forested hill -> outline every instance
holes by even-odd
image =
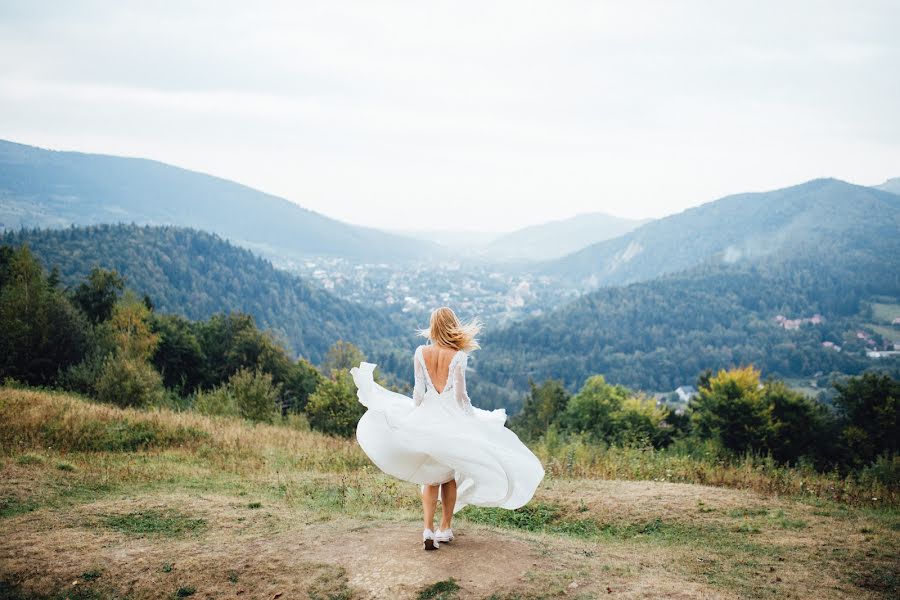
[[[185,226],[216,233],[266,256],[285,258],[324,255],[366,261],[417,260],[431,252],[439,252],[438,247],[423,241],[337,221],[284,199],[223,179],[150,160],[73,152],[52,151],[0,140],[0,229],[39,228],[108,223],[128,223]]]
[[[332,344],[339,339],[350,341],[367,350],[398,343],[400,331],[388,318],[380,313],[341,299],[295,276],[274,268],[271,263],[212,234],[185,228],[126,225],[98,225],[57,230],[22,230],[0,234],[0,244],[18,246],[26,241],[47,270],[58,266],[63,283],[71,284],[84,278],[94,266],[115,270],[126,277],[126,285],[141,294],[147,293],[158,310],[183,315],[192,319],[204,319],[219,311],[241,311],[253,316],[259,327],[275,331],[298,354],[317,364]]]
[[[728,261],[780,253],[788,254],[806,246],[831,247],[837,241],[873,236],[896,236],[900,228],[900,196],[878,189],[855,185],[834,179],[821,179],[774,191],[733,195],[649,223],[623,236],[596,244],[544,266],[542,270],[550,274],[567,277],[589,286],[610,285],[650,280],[663,274],[688,269],[712,258]]]
[[[475,365],[481,396],[498,404],[513,405],[530,378],[537,382],[558,377],[573,391],[590,375],[603,374],[609,381],[651,391],[664,391],[693,383],[702,371],[752,363],[768,375],[807,377],[820,372],[858,373],[874,364],[864,350],[886,347],[888,338],[900,341],[900,328],[868,312],[869,300],[897,304],[900,297],[900,236],[879,232],[827,248],[811,247],[796,253],[728,264],[710,263],[651,281],[599,289],[549,314],[521,321],[486,334]],[[797,321],[790,330],[776,319],[779,315]],[[897,368],[896,359],[883,359],[879,365]],[[818,314],[823,318],[819,324],[809,320]],[[830,341],[842,350],[822,345]]]

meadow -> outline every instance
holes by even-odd
[[[277,424],[254,424],[242,419],[160,409],[123,409],[58,392],[3,386],[0,397],[0,599],[211,598],[474,598],[504,600],[535,598],[891,598],[900,593],[900,514],[897,491],[876,482],[777,466],[761,458],[730,462],[703,458],[702,447],[693,454],[544,441],[534,447],[548,474],[531,503],[516,511],[470,507],[459,512],[453,525],[458,539],[429,554],[421,550],[418,488],[385,476],[373,467],[354,441],[311,432],[300,418]]]

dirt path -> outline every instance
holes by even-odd
[[[40,509],[3,519],[0,543],[0,579],[7,586],[0,598],[21,598],[91,590],[84,598],[126,597],[137,599],[184,597],[205,598],[415,598],[429,586],[452,578],[460,589],[445,598],[731,598],[774,595],[806,598],[879,597],[848,585],[839,567],[866,538],[856,520],[815,516],[813,507],[733,490],[649,482],[556,482],[550,482],[535,501],[570,507],[573,519],[592,518],[618,532],[587,538],[505,529],[462,521],[454,524],[457,540],[432,553],[421,550],[419,523],[413,520],[353,519],[340,515],[286,507],[276,503],[256,506],[245,498],[216,494],[150,494],[109,498],[64,509]],[[781,529],[773,516],[804,523],[803,529]],[[820,553],[822,541],[828,546],[843,545],[849,554]],[[631,528],[644,522],[663,526],[631,535]],[[722,531],[736,537],[734,543],[714,541]],[[760,531],[741,532],[748,523]]]

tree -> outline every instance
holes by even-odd
[[[109,319],[112,315],[113,310],[124,288],[124,279],[115,271],[106,270],[95,266],[88,276],[86,281],[81,282],[75,289],[72,297],[74,302],[78,305],[91,322],[96,325]]]
[[[282,384],[286,411],[301,412],[305,410],[310,397],[316,390],[323,379],[321,373],[308,361],[302,358],[292,365]]]
[[[316,390],[310,397],[306,407],[306,412],[311,428],[329,434],[350,437],[354,435],[356,426],[360,418],[365,413],[365,408],[358,400],[355,384],[347,371],[336,371],[333,376],[323,380],[318,386]]]
[[[123,406],[145,406],[161,400],[164,394],[162,378],[149,362],[159,341],[159,336],[152,331],[149,323],[150,311],[130,289],[115,305],[108,320],[101,323],[100,329],[106,331],[115,348],[105,358],[95,386],[96,395],[100,400]]]
[[[280,392],[280,386],[273,383],[272,375],[256,369],[241,368],[229,379],[228,386],[235,399],[240,416],[251,421],[271,423],[275,417],[281,414],[279,402]]]
[[[151,361],[160,373],[167,388],[176,389],[182,394],[191,394],[202,385],[206,357],[201,347],[192,322],[178,315],[164,315],[152,314],[150,323],[151,329],[160,338]]]
[[[900,449],[900,381],[885,375],[868,372],[859,377],[850,378],[844,383],[836,383],[835,387],[838,393],[835,399],[835,404],[839,412],[841,440],[846,449],[845,459],[848,464],[859,467],[869,463],[882,454],[897,454]]]
[[[355,366],[359,366],[360,362],[365,361],[365,357],[360,349],[350,342],[339,340],[331,346],[327,353],[326,357],[321,366],[322,373],[326,376],[330,376],[340,370],[348,370]]]
[[[708,386],[701,387],[698,394],[692,402],[692,421],[696,431],[701,437],[716,439],[728,450],[737,453],[764,451],[767,447],[770,433],[768,407],[760,381],[760,371],[751,366],[728,370],[721,370],[714,376],[709,378]]]
[[[824,463],[830,453],[827,448],[829,443],[827,436],[831,426],[832,418],[826,407],[800,393],[791,390],[783,381],[775,380],[764,383],[764,398],[767,405],[770,422],[770,430],[768,446],[774,458],[783,463],[794,462],[803,457],[818,458],[820,463]]]
[[[623,386],[608,384],[602,375],[595,375],[588,378],[581,389],[569,400],[566,410],[562,418],[564,429],[576,432],[588,432],[596,441],[609,441],[614,437],[615,421],[614,414],[622,408],[623,404],[630,394],[629,390]]]
[[[87,348],[88,338],[88,326],[86,320],[57,287],[50,285],[41,266],[26,245],[15,251],[5,250],[0,257],[0,372],[0,378],[9,377],[31,384],[45,385],[55,382],[61,372],[81,360]]]
[[[147,361],[134,358],[122,353],[107,355],[95,384],[95,390],[98,400],[124,407],[144,407],[160,402],[164,395],[164,391],[161,377]]]
[[[527,440],[536,439],[544,433],[552,423],[556,423],[565,410],[570,397],[561,380],[548,379],[539,386],[529,380],[530,391],[524,398],[521,411],[510,419],[510,427]]]

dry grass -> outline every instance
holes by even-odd
[[[685,483],[557,477],[551,470],[529,507],[518,512],[465,509],[454,527],[458,539],[434,553],[421,552],[417,487],[390,479],[371,467],[355,443],[277,426],[251,426],[242,421],[163,411],[120,410],[60,394],[0,388],[0,598],[171,598],[178,597],[223,598],[346,598],[415,598],[451,576],[459,587],[444,598],[743,598],[747,597],[888,598],[897,594],[900,574],[900,516],[896,509]],[[120,440],[143,439],[136,451]],[[102,444],[82,437],[100,432]]]

